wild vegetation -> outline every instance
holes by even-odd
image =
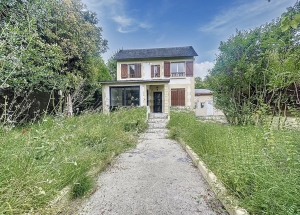
[[[94,183],[94,178],[100,170],[104,168],[115,156],[136,144],[137,136],[136,134],[143,131],[147,128],[145,108],[132,108],[127,110],[123,109],[107,115],[100,113],[88,113],[75,117],[70,118],[56,117],[45,117],[38,123],[16,128],[8,132],[0,129],[0,214],[33,214],[37,213],[42,214],[53,214],[57,210],[56,205],[50,207],[50,203],[58,196],[60,191],[67,186],[71,187],[69,194],[69,198],[75,198],[87,195],[95,188]]]
[[[230,194],[237,198],[240,206],[244,207],[250,214],[272,214],[293,215],[300,214],[300,144],[299,140],[300,136],[299,129],[283,129],[279,130],[268,122],[261,126],[246,125],[242,126],[224,125],[217,123],[209,122],[202,120],[196,121],[193,111],[189,113],[176,111],[172,111],[170,120],[168,126],[170,130],[170,137],[178,140],[181,139],[191,147],[205,163],[211,171],[213,171],[228,190]]]
[[[217,56],[215,65],[207,79],[209,89],[213,90],[214,94],[216,107],[223,111],[228,121],[233,124],[248,124],[261,123],[262,116],[266,114],[280,116],[294,115],[299,112],[300,74],[299,72],[300,66],[299,26],[282,30],[282,21],[286,20],[286,17],[297,17],[300,12],[300,4],[298,1],[294,7],[288,8],[282,19],[276,19],[269,23],[247,31],[239,30],[225,42],[221,42],[219,49],[221,53]]]
[[[29,100],[30,94],[39,94],[43,93],[56,100],[61,95],[72,94],[77,87],[81,85],[81,94],[86,97],[90,95],[94,97],[94,93],[99,87],[98,81],[111,79],[109,71],[100,55],[108,49],[108,41],[102,38],[102,28],[97,26],[98,21],[95,13],[87,10],[80,0],[51,0],[47,1],[41,0],[28,1],[12,0],[2,0],[0,3],[0,42],[0,101],[2,110],[6,108],[6,112],[0,112],[2,121],[8,115],[8,111],[18,115],[20,111],[16,105],[3,107],[5,102],[12,104],[16,99],[18,104],[22,100]],[[57,112],[60,112],[55,108],[57,101],[49,103],[48,108]],[[82,109],[86,108],[91,105],[86,102],[80,105]],[[31,103],[27,102],[29,108]]]
[[[215,64],[204,81],[206,87],[214,92],[215,106],[223,111],[229,125],[223,125],[203,120],[196,121],[193,113],[172,112],[169,124],[171,138],[184,140],[199,156],[217,176],[226,187],[231,195],[235,196],[238,200],[239,204],[251,214],[300,214],[300,146],[299,142],[300,84],[300,55],[299,30],[300,4],[298,0],[293,7],[288,8],[281,18],[256,28],[248,30],[239,30],[225,42],[220,42],[219,51]]]
[[[203,79],[200,77],[195,77],[195,89],[207,89],[209,87],[207,82],[205,78]]]

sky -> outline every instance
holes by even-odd
[[[98,26],[102,27],[102,31],[103,38],[108,40],[109,50],[102,55],[105,61],[117,51],[120,49],[133,49],[156,48],[188,46],[193,46],[198,55],[195,60],[195,76],[203,78],[207,75],[207,70],[213,67],[218,52],[218,48],[221,41],[226,41],[230,36],[235,34],[236,29],[243,30],[249,30],[271,21],[281,16],[282,13],[286,11],[286,8],[294,5],[296,0],[262,0],[82,0],[89,10],[97,13],[97,17],[99,21]]]

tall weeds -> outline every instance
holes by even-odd
[[[91,114],[86,113],[77,117],[68,118],[58,117],[46,117],[35,124],[29,124],[23,127],[17,127],[9,131],[0,129],[0,214],[13,214],[36,213],[45,214],[45,208],[59,193],[64,187],[81,181],[88,182],[88,179],[84,177],[93,169],[98,169],[105,166],[112,158],[130,147],[134,146],[136,142],[136,138],[135,133],[143,131],[146,127],[145,119],[147,111],[143,108],[134,108],[127,110],[120,110],[109,115],[98,113]],[[131,127],[130,132],[125,132],[125,127],[128,122],[134,123],[135,127]],[[76,197],[78,193],[86,193],[74,188],[72,196]]]
[[[300,214],[300,144],[299,140],[300,136],[299,131],[294,129],[283,129],[279,130],[272,125],[266,124],[263,126],[235,126],[223,125],[216,123],[201,121],[196,121],[193,113],[183,113],[172,111],[169,125],[171,137],[181,138],[192,148],[225,185],[231,194],[237,197],[241,206],[252,214]]]

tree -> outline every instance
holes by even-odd
[[[3,94],[4,90],[11,93],[18,92],[25,94],[29,92],[44,92],[54,94],[60,90],[66,93],[72,92],[84,81],[85,85],[83,94],[91,94],[99,87],[98,80],[110,80],[109,73],[102,59],[101,54],[107,50],[107,40],[102,38],[102,28],[97,26],[97,21],[96,14],[87,10],[80,0],[51,0],[47,1],[39,0],[26,1],[14,0],[4,0],[0,2],[0,16],[1,20],[0,25],[1,29],[0,36],[0,57],[0,93]]]
[[[286,31],[291,28],[296,29],[300,23],[299,5],[299,4],[298,0],[297,1],[294,6],[295,7],[289,7],[287,13],[282,14],[281,21],[281,27],[282,31]],[[272,0],[268,0],[269,3]]]
[[[195,77],[195,89],[207,89],[208,87],[208,85],[205,79],[203,81],[201,77]]]
[[[209,87],[213,91],[216,98],[216,107],[222,110],[230,123],[237,124],[245,124],[254,123],[255,120],[253,116],[260,115],[263,113],[280,115],[285,114],[287,110],[291,111],[294,108],[299,108],[297,99],[300,76],[299,78],[300,61],[299,54],[300,49],[297,31],[290,30],[282,32],[279,19],[270,23],[248,31],[238,31],[225,42],[221,42],[219,47],[220,53],[217,57],[215,67],[210,71],[210,75],[207,80]]]
[[[119,52],[117,51],[108,59],[107,64],[107,66],[110,72],[110,74],[113,79],[113,80],[117,80],[117,61],[115,60],[114,59],[116,55]]]

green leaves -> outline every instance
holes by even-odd
[[[300,23],[300,14],[296,14],[291,17],[292,16],[284,15],[281,19],[281,26],[280,26],[282,30],[282,31],[286,31],[291,28],[296,29],[297,29],[297,28]]]
[[[80,0],[51,0],[47,1],[39,0],[29,1],[5,0],[0,2],[0,15],[1,21],[0,25],[1,29],[0,40],[0,86],[9,86],[12,91],[34,90],[51,91],[54,89],[67,90],[73,90],[79,82],[86,78],[92,85],[101,79],[110,79],[109,73],[100,55],[107,50],[107,41],[102,38],[102,31],[101,27],[96,26],[97,22],[96,14],[87,10]],[[73,74],[68,76],[65,74]]]
[[[210,73],[211,77],[208,78],[209,88],[214,91],[214,96],[217,97],[216,103],[216,107],[223,110],[229,122],[233,124],[250,124],[255,123],[253,116],[258,111],[265,113],[272,110],[272,114],[280,114],[288,109],[296,108],[299,109],[299,105],[297,105],[297,96],[296,88],[299,87],[300,53],[299,43],[300,39],[297,30],[287,30],[291,28],[297,29],[300,22],[300,15],[297,10],[290,9],[282,18],[280,21],[275,21],[248,31],[241,31],[237,30],[235,35],[231,36],[227,41],[221,43],[219,48],[220,53],[217,57],[215,65]],[[300,2],[294,8],[300,8]]]

